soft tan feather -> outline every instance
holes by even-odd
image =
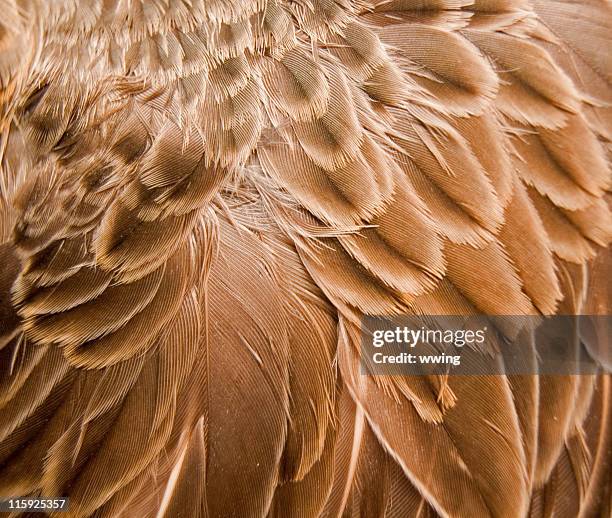
[[[521,347],[529,373],[470,376],[374,375],[360,348],[364,316],[383,316],[608,314],[610,211],[610,4],[603,0],[103,0],[0,0],[0,497],[70,497],[70,516],[217,517],[443,517],[606,516],[610,514],[610,374],[537,376],[539,342],[548,331],[502,326],[500,339],[466,353],[466,361],[481,369],[492,349]],[[586,350],[605,367],[608,344],[605,327],[586,321],[567,327],[567,347]]]

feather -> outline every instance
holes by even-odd
[[[189,0],[65,0],[54,2],[0,0],[0,369],[0,496],[70,498],[70,516],[429,517],[609,516],[610,512],[610,375],[537,375],[540,345],[550,331],[541,315],[594,315],[564,327],[568,351],[587,350],[595,362],[608,366],[606,329],[595,318],[609,312],[610,176],[610,7],[600,0]],[[500,368],[500,375],[392,375],[380,372],[360,348],[368,316],[440,319],[444,315],[518,315],[542,323],[536,330],[502,323],[483,347],[464,350],[463,360],[471,369]],[[503,375],[504,361],[489,359],[489,352],[521,350],[526,371]]]
[[[510,154],[511,145],[501,126],[493,114],[484,114],[478,117],[460,118],[452,118],[452,124],[467,142],[469,148],[484,170],[491,182],[501,205],[505,207],[512,194],[513,188],[512,180],[514,176]]]
[[[497,79],[494,73],[475,47],[464,39],[451,32],[420,25],[408,26],[388,27],[380,33],[381,40],[392,49],[396,49],[406,61],[404,69],[418,84],[427,89],[435,101],[441,104],[446,112],[456,115],[479,114],[487,103],[495,94],[498,88]],[[431,44],[446,51],[438,54],[429,51]],[[454,55],[451,60],[446,55]],[[460,62],[462,66],[456,66]]]
[[[192,431],[183,449],[170,481],[172,485],[167,486],[166,493],[169,498],[162,500],[159,511],[161,515],[174,516],[180,515],[183,509],[190,509],[194,517],[200,518],[208,516],[206,501],[206,447],[203,422],[202,418]]]
[[[272,141],[259,149],[262,168],[275,177],[307,208],[324,221],[349,226],[367,219],[380,210],[388,196],[386,185],[381,180],[387,176],[392,177],[391,166],[384,158],[383,151],[370,137],[364,140],[359,154],[352,160],[343,166],[326,169],[315,162],[305,152],[286,143]]]
[[[344,342],[340,348],[340,366],[352,393],[364,408],[366,415],[378,438],[400,465],[411,481],[427,499],[434,509],[442,514],[458,514],[477,509],[486,515],[492,509],[501,514],[510,512],[511,506],[503,501],[503,491],[495,490],[491,484],[497,483],[496,477],[509,477],[505,482],[499,481],[500,487],[514,487],[512,501],[524,508],[527,504],[524,468],[524,454],[520,445],[516,416],[512,411],[511,397],[505,381],[475,377],[473,383],[483,383],[488,389],[475,392],[493,397],[489,402],[485,396],[479,403],[483,405],[496,404],[499,411],[486,413],[499,421],[495,423],[478,420],[479,411],[471,407],[475,420],[469,419],[471,433],[482,432],[481,441],[470,441],[472,450],[464,441],[468,441],[465,430],[455,429],[453,416],[447,415],[443,424],[429,424],[422,420],[406,402],[395,402],[376,389],[369,377],[360,376],[351,343]],[[482,464],[481,457],[486,450],[488,456],[505,455],[507,471],[486,474],[478,470],[487,470],[487,465],[495,465],[494,460]],[[462,411],[457,408],[458,424],[461,428],[466,426],[468,408]],[[415,442],[411,437],[428,435],[431,441],[410,447]],[[458,382],[455,388],[462,391],[467,390],[472,381],[467,381],[464,387],[462,382]],[[501,409],[505,404],[508,409],[508,415]]]
[[[363,17],[382,27],[390,25],[410,23],[435,26],[446,28],[454,28],[464,26],[470,14],[461,9],[471,2],[464,0],[377,0],[368,2],[372,12],[366,11]]]
[[[592,258],[596,253],[590,241],[586,239],[568,217],[551,202],[548,197],[542,196],[533,189],[528,189],[530,199],[536,209],[537,210],[550,241],[552,249],[558,257],[564,260],[580,264],[586,260]]]
[[[435,231],[435,225],[431,220],[424,205],[411,189],[405,178],[396,180],[396,189],[393,200],[383,214],[372,219],[371,223],[375,228],[367,228],[361,231],[359,236],[349,235],[339,237],[339,241],[345,249],[373,274],[389,286],[405,294],[418,295],[433,287],[437,279],[442,277],[444,269],[441,241]],[[410,243],[421,242],[417,256]]]
[[[578,112],[578,95],[572,82],[555,64],[547,53],[534,43],[518,38],[496,32],[469,31],[468,38],[497,64],[499,77],[503,81],[496,103],[500,111],[518,121],[551,128],[557,128],[563,125],[569,115]]]
[[[445,248],[448,260],[448,277],[457,287],[474,305],[481,313],[493,315],[526,315],[535,313],[535,309],[522,290],[522,284],[512,267],[503,248],[495,243],[490,244],[481,250],[473,249],[467,245],[456,245],[449,243]],[[474,265],[479,265],[475,271]],[[474,277],[478,271],[478,278]]]
[[[352,95],[346,78],[341,74],[334,72],[330,72],[329,83],[330,94],[326,112],[320,117],[312,121],[294,122],[292,126],[299,143],[308,156],[318,165],[327,170],[331,170],[346,163],[356,155],[363,137],[363,130],[357,119],[357,114],[352,101]]]
[[[530,298],[539,311],[544,314],[553,314],[562,295],[557,278],[553,256],[549,240],[543,225],[521,182],[515,182],[513,197],[506,209],[506,224],[500,233],[500,239],[522,282],[524,291]],[[522,233],[521,237],[515,234],[518,232]]]
[[[294,120],[299,121],[321,117],[327,110],[329,91],[330,86],[321,65],[317,63],[298,47],[286,51],[281,61],[267,61],[263,67],[263,82],[270,98],[277,109]]]
[[[20,270],[19,259],[13,247],[6,243],[0,246],[0,261],[4,266],[0,278],[0,351],[15,335],[19,325],[19,320],[11,301],[11,290],[14,282]]]
[[[424,200],[432,214],[433,220],[440,226],[442,233],[455,242],[476,244],[490,239],[490,233],[495,233],[503,221],[503,212],[496,193],[489,179],[478,162],[470,151],[462,137],[449,127],[437,122],[429,127],[400,112],[398,116],[397,130],[399,134],[397,142],[403,149],[406,156],[397,157],[400,165],[411,181],[420,197]],[[463,179],[470,177],[472,187],[469,191],[464,188]]]
[[[601,196],[609,181],[608,167],[603,157],[603,150],[593,135],[578,117],[573,117],[563,129],[553,132],[544,129],[536,135],[526,135],[515,141],[515,148],[522,159],[518,169],[526,183],[533,185],[540,193],[548,196],[555,205],[571,210],[582,209],[594,203],[596,198]],[[570,142],[576,142],[580,137],[583,154],[572,156],[570,149]],[[587,171],[601,171],[601,176],[588,174]]]
[[[303,261],[309,273],[327,296],[333,301],[352,305],[367,314],[379,315],[390,314],[398,314],[407,308],[406,304],[399,299],[396,292],[367,272],[365,268],[351,259],[335,239],[325,239],[314,245],[309,245],[308,249],[300,250]]]

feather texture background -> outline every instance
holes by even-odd
[[[610,199],[612,8],[607,0],[375,0],[0,0],[0,496],[69,496],[71,516],[521,517],[610,516],[612,444],[610,376],[362,376],[359,371],[359,326],[363,314],[501,315],[608,314],[611,228]],[[595,356],[609,348],[606,337],[586,345]]]

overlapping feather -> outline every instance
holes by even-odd
[[[363,314],[547,314],[609,311],[609,299],[600,286],[610,274],[609,254],[601,254],[612,238],[609,201],[610,99],[610,6],[604,1],[466,0],[213,0],[0,2],[0,35],[0,496],[70,496],[73,516],[526,516],[586,516],[610,512],[610,377],[371,377],[359,373],[359,324]],[[606,359],[600,336],[594,331],[582,338],[594,356]],[[513,336],[532,354],[537,336]]]

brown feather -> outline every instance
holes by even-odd
[[[418,376],[375,374],[360,348],[364,316],[514,315],[607,315],[612,223],[609,201],[612,128],[609,49],[612,12],[603,0],[132,0],[0,1],[0,493],[4,497],[70,497],[70,516],[402,517],[606,516],[610,514],[610,375],[537,376],[539,343],[549,330],[499,326],[503,336],[464,354],[471,367],[490,367],[489,348],[521,347],[529,373],[470,376]],[[569,351],[584,347],[597,362],[609,367],[607,331],[594,317],[565,328]]]

